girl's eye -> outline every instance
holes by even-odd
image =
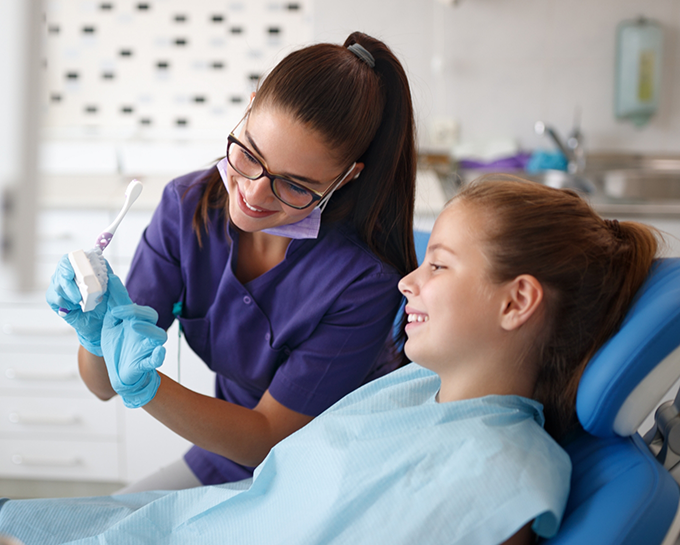
[[[430,262],[430,267],[432,271],[436,271],[444,268],[444,266],[434,263]]]

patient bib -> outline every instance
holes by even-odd
[[[434,400],[440,384],[438,376],[413,363],[355,391],[274,448],[248,481],[165,493],[146,493],[106,498],[13,501],[0,508],[0,531],[16,535],[27,543],[171,544],[175,543],[230,544],[407,544],[499,544],[510,537],[529,521],[538,535],[550,537],[557,531],[567,499],[571,466],[567,454],[544,432],[541,404],[518,396],[494,396],[441,404]]]

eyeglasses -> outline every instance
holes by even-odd
[[[250,150],[237,139],[233,134],[228,135],[227,151],[226,155],[229,165],[240,175],[250,180],[256,180],[262,177],[269,178],[272,192],[281,202],[295,209],[303,209],[326,198],[326,201],[320,204],[323,206],[339,183],[343,181],[355,167],[355,162],[346,173],[335,179],[324,193],[317,192],[301,184],[271,173],[266,168],[253,154]]]

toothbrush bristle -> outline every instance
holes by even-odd
[[[102,251],[108,246],[112,239],[113,233],[106,231],[101,233],[100,234],[95,243],[95,247],[100,249]]]
[[[104,292],[106,291],[108,281],[108,277],[106,263],[102,254],[102,250],[98,247],[96,247],[91,250],[85,252],[92,267],[94,274],[101,285]]]

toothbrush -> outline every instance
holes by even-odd
[[[98,236],[93,249],[87,251],[79,250],[69,253],[68,257],[74,270],[76,283],[79,288],[82,298],[80,304],[84,313],[93,310],[100,301],[107,288],[108,279],[106,263],[102,255],[103,250],[109,245],[116,230],[130,208],[139,196],[143,188],[143,184],[134,178],[125,189],[125,202],[121,210],[113,222]],[[59,308],[59,315],[63,316],[69,313],[69,309]]]

